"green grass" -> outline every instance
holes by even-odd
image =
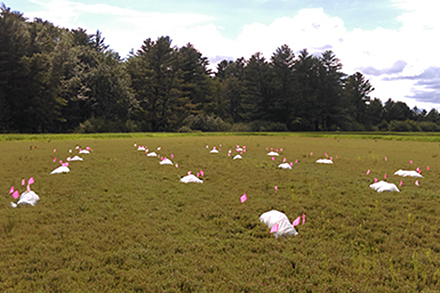
[[[0,184],[2,196],[0,202],[0,292],[7,292],[334,292],[435,292],[440,290],[440,221],[439,184],[440,164],[438,143],[422,141],[401,141],[371,138],[309,137],[312,134],[221,135],[113,134],[82,136],[59,135],[31,138],[25,136],[0,143]],[[286,213],[290,220],[306,213],[306,224],[298,227],[299,236],[275,239],[257,217],[273,208]],[[12,185],[24,192],[20,179],[35,177],[33,190],[42,198],[37,205],[11,208],[9,190]],[[51,162],[54,156],[65,159],[76,145],[93,147],[94,153],[84,156],[84,162],[72,162],[70,174],[48,175],[59,164]],[[172,152],[180,168],[159,165],[158,159],[148,158],[133,147],[134,142],[154,150],[161,145],[160,155],[169,156]],[[389,181],[395,183],[404,182],[400,193],[377,193],[369,188],[374,178],[382,179],[385,172]],[[414,169],[418,166],[422,168],[424,177],[417,188],[413,179],[392,176],[397,169]],[[204,184],[182,184],[178,179],[189,171],[196,172],[202,168],[205,173]],[[248,150],[241,161],[233,161],[226,152],[237,144],[246,145]],[[326,152],[335,158],[335,165],[321,165],[313,163]],[[282,155],[274,163],[266,154],[266,148],[284,148]],[[276,168],[285,156],[289,162],[299,160],[292,170],[280,170]],[[213,156],[204,146],[223,145],[221,153]],[[245,191],[249,199],[242,205],[239,198]]]

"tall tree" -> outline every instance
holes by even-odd
[[[299,52],[298,57],[294,66],[294,72],[295,90],[292,110],[290,114],[290,118],[291,124],[289,125],[289,129],[294,130],[304,130],[313,131],[319,129],[318,120],[319,115],[321,115],[321,110],[318,106],[318,93],[317,89],[319,81],[319,60],[315,57],[309,54],[308,50],[304,49]]]
[[[184,105],[188,103],[188,98],[183,96],[181,89],[182,85],[181,72],[177,66],[177,62],[176,55],[177,49],[171,46],[171,39],[168,37],[161,37],[155,42],[150,39],[145,40],[141,48],[134,57],[129,58],[128,63],[128,69],[132,79],[132,85],[135,91],[135,96],[139,104],[140,114],[140,119],[145,119],[151,131],[159,131],[176,130],[185,117],[185,110]]]
[[[294,77],[293,73],[295,61],[295,57],[294,53],[287,44],[277,48],[271,59],[271,64],[274,75],[274,104],[277,114],[275,118],[278,122],[289,124],[289,118],[291,110],[293,106]]]
[[[322,53],[320,59],[320,66],[318,96],[318,102],[317,107],[320,107],[321,114],[319,117],[319,128],[323,130],[333,130],[340,124],[341,118],[342,107],[341,103],[343,79],[345,74],[341,71],[342,67],[342,64],[332,51],[328,50]]]
[[[204,112],[213,112],[212,86],[210,79],[210,70],[208,70],[209,62],[207,58],[202,56],[200,52],[194,48],[192,44],[189,43],[178,50],[178,67],[182,73],[182,91],[189,99],[191,105],[186,105],[191,108],[190,113],[195,115]]]
[[[262,55],[261,53],[257,53],[252,55],[247,64],[244,74],[244,83],[245,89],[243,107],[246,112],[246,120],[250,121],[255,120],[274,121],[274,116],[276,116],[273,95],[273,76],[268,63]]]
[[[344,105],[348,116],[355,121],[361,124],[367,123],[367,120],[365,116],[365,112],[370,101],[370,97],[369,95],[374,89],[370,83],[359,71],[347,77],[344,81]]]
[[[23,107],[27,106],[26,93],[28,93],[26,76],[24,72],[24,67],[22,63],[22,58],[28,54],[30,42],[30,37],[28,28],[28,24],[22,14],[6,7],[4,3],[0,6],[0,131],[19,131],[21,126],[20,116],[23,111]]]

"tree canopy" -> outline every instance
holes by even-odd
[[[384,104],[376,97],[371,97],[375,87],[359,72],[349,75],[342,71],[342,62],[330,49],[317,54],[310,54],[306,48],[296,53],[286,44],[280,45],[268,59],[257,51],[249,59],[223,60],[218,63],[214,73],[209,68],[209,60],[190,43],[182,47],[174,46],[171,37],[163,36],[154,41],[147,37],[138,51],[123,59],[105,43],[104,33],[97,31],[91,34],[81,28],[71,30],[58,27],[51,23],[37,18],[31,21],[25,18],[22,13],[14,11],[2,4],[0,8],[0,132],[85,132],[230,130],[239,131],[360,131],[364,130],[419,131],[440,131],[440,114],[434,109],[429,112],[416,108],[410,109],[405,103],[393,101],[389,96]]]

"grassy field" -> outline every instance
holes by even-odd
[[[34,136],[0,137],[0,191],[0,292],[354,292],[440,292],[440,195],[440,149],[437,136],[413,136],[408,135],[394,136],[394,140],[384,139],[377,134],[357,139],[355,134],[347,136],[317,137],[310,135],[211,135],[187,136],[126,134],[110,136]],[[306,224],[297,226],[298,236],[276,239],[259,219],[260,214],[273,209],[283,211],[292,221],[305,212]],[[36,206],[23,206],[13,209],[9,203],[15,199],[7,193],[12,185],[24,192],[21,179],[36,178],[32,188],[41,198]],[[54,157],[65,160],[77,145],[94,149],[91,155],[83,155],[84,161],[70,163],[71,173],[48,175],[60,164],[52,162]],[[159,158],[148,158],[134,147],[134,143],[147,146],[151,151],[161,147],[159,154],[168,157],[172,154],[179,167],[159,165]],[[388,181],[398,184],[402,179],[401,193],[378,193],[368,187],[376,178],[382,181],[386,172]],[[178,180],[189,171],[196,173],[202,168],[205,174],[204,184],[183,184]],[[424,178],[415,186],[415,179],[397,177],[392,174],[399,169],[414,170],[419,166]],[[242,160],[232,160],[226,153],[238,144],[247,148]],[[292,171],[276,169],[285,157],[289,163],[298,160]],[[333,157],[334,165],[315,164],[316,159],[324,157],[324,152]],[[274,161],[266,155],[270,148],[283,148],[281,156]],[[209,148],[222,145],[220,154],[209,154]],[[248,200],[242,204],[239,197],[247,193]]]

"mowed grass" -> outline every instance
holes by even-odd
[[[429,142],[280,136],[203,136],[199,137],[168,137],[35,141],[13,141],[0,143],[0,184],[1,190],[0,213],[0,292],[309,292],[435,292],[440,290],[440,193],[440,148],[438,143]],[[259,219],[260,214],[273,209],[283,211],[292,221],[305,212],[306,224],[297,226],[299,234],[293,237],[276,239]],[[12,185],[24,192],[21,179],[36,178],[32,188],[41,198],[37,205],[11,208],[10,201],[16,201],[8,192]],[[76,145],[94,149],[91,155],[82,155],[84,162],[71,162],[69,174],[49,175],[60,163],[52,163],[54,157],[65,160]],[[369,188],[375,177],[382,180],[386,172],[390,183],[403,182],[400,193],[378,193]],[[148,158],[134,147],[134,143],[145,145],[151,150],[162,148],[158,153],[169,158],[172,153],[179,167],[159,165],[159,158]],[[392,174],[399,169],[414,170],[421,167],[424,178],[419,180],[420,186],[414,185],[415,179],[397,177]],[[196,173],[202,168],[205,174],[204,184],[183,184],[178,180],[189,171]],[[236,145],[247,146],[242,160],[233,161],[226,153]],[[285,156],[288,162],[298,161],[292,170],[276,169]],[[268,157],[266,148],[283,149],[280,157],[273,161]],[[334,165],[315,164],[315,160],[324,157],[324,152],[333,157]],[[220,154],[210,154],[209,149],[222,144]],[[239,197],[247,193],[248,200],[242,204]]]

